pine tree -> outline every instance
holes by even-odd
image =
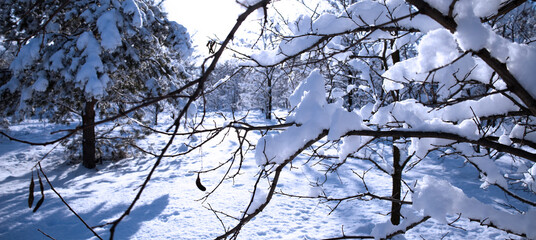
[[[89,168],[95,168],[95,118],[119,114],[130,105],[176,88],[188,76],[181,64],[192,52],[190,37],[183,26],[167,19],[166,15],[152,0],[132,0],[66,1],[44,0],[40,1],[24,0],[6,0],[0,8],[0,38],[4,38],[3,44],[6,49],[15,49],[16,57],[11,61],[9,69],[12,75],[9,81],[1,86],[0,91],[3,104],[0,109],[4,116],[10,116],[15,122],[31,117],[37,117],[59,123],[65,123],[77,118],[86,126],[83,131],[83,165]],[[138,112],[131,117],[141,117],[142,113]]]

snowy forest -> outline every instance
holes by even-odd
[[[0,239],[536,239],[536,0],[235,0],[228,2],[241,11],[225,36],[194,41],[195,31],[170,18],[171,8],[164,7],[167,0],[1,0],[0,17]],[[218,15],[205,21],[218,21]]]

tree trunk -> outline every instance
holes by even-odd
[[[158,124],[158,116],[160,109],[158,102],[156,105],[155,103],[155,112],[154,121],[154,125],[157,126]]]
[[[393,200],[392,202],[391,217],[391,222],[393,225],[397,225],[400,223],[401,213],[400,214],[401,208],[401,196],[402,174],[402,168],[400,164],[400,151],[398,147],[394,145],[394,139],[393,142],[393,164],[392,187],[392,194],[391,196]]]
[[[87,102],[86,101],[84,111],[82,114],[82,122],[83,126],[88,126],[83,129],[82,144],[83,152],[82,150],[83,166],[90,169],[97,167],[96,166],[95,151],[95,126],[93,125],[95,120],[95,108],[96,100],[92,100]]]
[[[401,213],[401,196],[402,176],[402,172],[403,168],[400,161],[401,156],[400,155],[400,150],[395,144],[396,138],[393,138],[393,164],[392,187],[392,194],[391,196],[393,200],[392,202],[391,217],[391,222],[393,225],[397,225],[400,223]],[[392,57],[393,65],[400,61],[400,52],[397,50],[393,52]],[[400,96],[398,90],[390,92],[393,94],[393,101],[400,101]]]
[[[267,79],[268,91],[268,99],[267,108],[265,114],[266,119],[271,119],[272,107],[272,80],[270,75]]]
[[[354,109],[352,109],[353,101],[353,97],[352,92],[355,90],[351,90],[351,91],[347,93],[347,111],[350,112]],[[352,78],[348,78],[347,86],[349,86],[353,84],[354,82]],[[352,72],[350,71],[349,70],[349,75],[353,76]]]

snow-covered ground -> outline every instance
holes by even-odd
[[[42,162],[43,169],[56,189],[77,213],[92,227],[113,221],[128,207],[155,161],[156,157],[140,155],[116,162],[105,162],[90,170],[65,158],[63,146],[31,146],[10,141],[2,136],[0,143],[0,239],[46,239],[45,233],[56,239],[97,239],[67,208],[45,183],[45,202],[35,214],[28,206],[28,189],[32,175],[37,179],[36,171],[32,168],[48,151],[53,150]],[[224,212],[234,217],[240,217],[250,200],[258,169],[252,150],[247,154],[240,175],[226,181],[207,199],[202,198],[216,186],[229,165],[200,175],[207,192],[200,191],[195,184],[198,171],[210,169],[228,160],[238,145],[238,141],[232,131],[228,134],[222,133],[206,145],[185,156],[164,158],[141,198],[130,214],[117,227],[115,239],[212,239],[224,233],[222,223],[227,228],[234,227],[237,221],[220,213],[216,216],[209,208]],[[238,239],[318,239],[350,235],[370,235],[374,225],[389,221],[390,202],[377,200],[366,201],[356,200],[344,202],[331,212],[336,203],[321,204],[317,199],[297,198],[276,194],[264,212],[245,225]],[[447,180],[464,191],[469,197],[474,197],[483,202],[502,208],[497,199],[502,199],[504,194],[494,188],[480,189],[478,174],[473,167],[456,158],[442,158],[432,155],[404,175],[409,184],[427,175]],[[451,227],[431,219],[404,235],[408,239],[504,239],[516,237],[494,229],[483,227],[462,218]],[[278,192],[305,196],[315,190],[310,183],[325,177],[313,164],[303,164],[308,160],[308,156],[300,156],[284,172],[278,185]],[[324,187],[333,198],[363,191],[363,185],[352,171],[360,173],[374,166],[370,163],[359,160],[350,160],[334,174],[329,174]],[[53,139],[49,132],[67,127],[41,123],[32,120],[10,127],[10,133],[19,138],[34,141],[43,141]],[[366,181],[370,190],[381,195],[390,195],[391,179],[380,172],[372,170],[366,174]],[[157,152],[167,143],[168,136],[153,134],[138,143],[147,149]],[[194,139],[183,136],[176,139],[168,154],[178,153],[186,150],[182,143],[197,143],[207,138],[205,134]],[[247,119],[250,124],[259,125],[274,123],[263,119],[263,113],[253,111]],[[214,124],[223,124],[226,120],[217,114],[210,114],[205,121],[208,127]],[[109,225],[94,229],[104,239],[109,238]],[[249,132],[248,137],[253,144],[260,136],[260,132]],[[389,152],[388,146],[378,145],[378,150]],[[168,122],[160,124],[163,129],[171,124],[171,119],[166,118]],[[41,197],[36,184],[36,201]],[[449,222],[456,219],[456,215],[448,217]]]

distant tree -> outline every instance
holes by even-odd
[[[2,102],[0,110],[4,116],[11,116],[12,120],[19,121],[29,117],[38,117],[54,122],[64,123],[76,119],[81,119],[83,128],[82,146],[83,165],[89,168],[95,168],[95,120],[118,114],[134,104],[177,88],[188,75],[181,64],[192,52],[189,35],[184,27],[167,19],[165,14],[152,0],[137,0],[63,1],[47,0],[43,1],[5,0],[0,7],[0,35],[4,48],[15,52],[16,57],[10,62],[11,79],[0,87]],[[144,115],[143,110],[129,115],[139,119]]]
[[[214,111],[218,110],[235,111],[241,109],[240,102],[240,88],[245,78],[246,71],[238,66],[234,61],[226,61],[216,67],[213,73],[209,78],[207,91],[204,97],[205,107],[209,110]]]

